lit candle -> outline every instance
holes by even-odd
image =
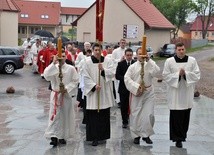
[[[58,39],[57,45],[58,51],[58,57],[61,58],[62,56],[62,40],[60,36]]]
[[[147,54],[146,47],[146,41],[147,37],[144,35],[142,39],[142,45],[141,50],[141,54],[144,58]]]

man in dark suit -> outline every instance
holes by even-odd
[[[130,93],[127,89],[124,82],[124,76],[129,66],[135,62],[132,58],[133,57],[133,53],[132,49],[129,48],[125,50],[125,59],[118,63],[118,65],[116,71],[116,79],[120,81],[119,84],[118,92],[120,96],[121,108],[120,106],[121,110],[122,120],[123,126],[121,127],[126,128],[127,128],[128,124],[129,114],[128,115],[129,103],[129,97]]]

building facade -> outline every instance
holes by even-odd
[[[60,23],[61,3],[59,2],[32,1],[28,1],[16,0],[16,3],[20,9],[21,10],[19,14],[19,19],[18,24],[19,22],[18,31],[18,37],[21,38],[25,38],[32,37],[36,31],[41,30],[46,30],[50,32],[55,36],[61,31]]]
[[[160,13],[149,0],[140,1],[138,0],[106,0],[105,5],[103,31],[103,38],[104,42],[113,43],[117,43],[121,38],[125,38],[129,42],[137,42],[142,41],[142,36],[147,35],[148,40],[147,45],[152,47],[155,52],[164,44],[170,42],[170,30],[175,27]],[[77,41],[82,42],[88,41],[92,42],[96,42],[96,27],[95,23],[96,19],[96,3],[94,3],[73,23],[77,25]],[[126,32],[124,33],[124,28]]]
[[[16,5],[13,0],[1,0],[0,11],[0,46],[11,46],[15,47],[18,46],[18,15],[20,10],[19,9]]]
[[[190,29],[191,33],[191,39],[195,39],[198,40],[203,39],[202,34],[202,23],[201,18],[204,18],[201,16],[197,16]],[[210,21],[208,24],[207,34],[205,39],[206,39],[211,42],[212,41],[213,43],[214,39],[214,17],[212,17],[211,16]],[[207,23],[206,25],[207,17],[205,17],[205,23],[204,27],[206,27]]]

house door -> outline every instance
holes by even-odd
[[[84,32],[83,35],[83,42],[85,42],[88,41],[86,42],[90,41],[91,35],[91,33],[89,32]]]

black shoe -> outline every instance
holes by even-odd
[[[123,123],[122,128],[127,128],[128,126],[128,124],[124,124]]]
[[[96,140],[95,139],[92,143],[92,146],[97,146],[98,145],[98,141]]]
[[[62,139],[59,139],[59,143],[62,144],[66,144],[66,140]]]
[[[135,139],[134,137],[134,144],[140,144],[140,137],[136,137]]]
[[[175,143],[176,147],[181,148],[182,148],[182,142],[180,141],[176,141],[176,145]]]
[[[146,142],[148,144],[153,144],[152,140],[148,137],[144,138],[141,139]]]
[[[55,137],[51,137],[51,140],[50,145],[57,146],[58,142],[58,139]]]
[[[118,104],[118,108],[122,107],[121,106],[121,102],[118,102],[120,103],[116,103]]]

